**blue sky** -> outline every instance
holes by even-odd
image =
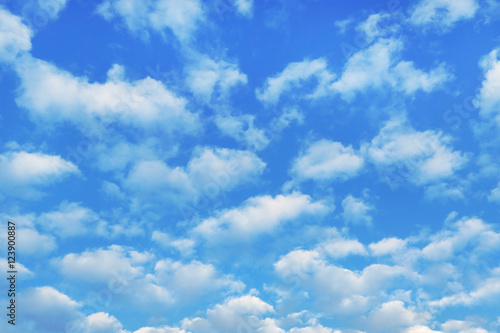
[[[0,1],[0,190],[2,234],[6,235],[8,219],[17,224],[18,312],[16,328],[2,320],[0,328],[6,332],[155,333],[217,332],[304,333],[399,332],[410,333],[499,332],[500,256],[500,37],[499,33],[500,3],[494,0],[343,1],[169,0],[30,0],[18,1]],[[1,237],[1,247],[7,249],[6,237]],[[6,268],[6,251],[0,258]],[[2,292],[2,304],[9,302]]]

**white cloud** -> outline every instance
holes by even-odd
[[[189,333],[182,329],[181,329],[174,327],[165,326],[161,327],[143,327],[133,332],[136,333]]]
[[[435,331],[426,326],[422,325],[415,325],[405,330],[404,333],[443,333],[440,331]]]
[[[22,279],[26,279],[30,278],[34,276],[34,273],[30,271],[27,267],[22,264],[18,262],[15,263],[15,268],[18,274],[18,278]],[[4,267],[9,267],[8,262],[6,258],[0,257],[0,264]],[[6,244],[4,248],[7,248]]]
[[[169,133],[174,132],[193,133],[199,130],[199,115],[189,112],[186,108],[187,101],[169,90],[160,82],[149,77],[131,82],[127,81],[116,73],[123,72],[123,68],[115,64],[108,74],[108,78],[105,83],[91,82],[85,77],[76,77],[66,71],[62,70],[47,62],[27,56],[15,64],[21,83],[16,101],[19,106],[26,108],[34,119],[40,119],[50,122],[68,121],[79,125],[88,123],[93,120],[112,121],[135,127],[160,130]]]
[[[10,195],[23,198],[35,198],[40,197],[43,193],[37,188],[44,186],[61,179],[70,174],[79,174],[78,168],[73,164],[56,155],[48,155],[40,153],[31,153],[23,151],[11,151],[0,154],[0,188]]]
[[[255,296],[247,295],[243,296],[226,299],[224,303],[215,305],[213,308],[207,310],[206,318],[197,317],[192,319],[184,319],[181,327],[194,333],[211,332],[217,332],[224,333],[249,331],[253,329],[257,329],[268,324],[266,321],[258,318],[266,314],[274,312],[274,308],[270,305]]]
[[[171,168],[162,161],[157,160],[149,161],[140,161],[132,168],[124,182],[124,188],[149,196],[173,198],[180,201],[196,198],[201,195],[205,195],[210,199],[216,197],[221,191],[229,191],[240,185],[254,180],[261,175],[266,165],[259,157],[252,152],[222,148],[197,147],[194,151],[191,159],[185,167],[179,167]]]
[[[356,240],[338,238],[334,238],[322,243],[317,246],[319,247],[318,251],[321,250],[328,254],[331,258],[342,258],[353,254],[362,255],[366,255],[367,252],[363,244]]]
[[[247,76],[241,72],[236,64],[229,63],[223,60],[215,61],[207,56],[199,55],[197,61],[193,64],[187,67],[186,72],[186,84],[195,95],[202,98],[205,102],[209,102],[213,95],[223,99],[229,93],[230,89],[238,85],[243,85],[247,83]]]
[[[476,0],[421,0],[412,10],[409,20],[412,23],[418,26],[434,26],[446,31],[453,26],[459,21],[473,18],[479,7]]]
[[[113,18],[117,17],[124,21],[127,28],[133,33],[138,34],[146,30],[153,30],[161,33],[168,29],[181,41],[189,40],[191,36],[197,29],[199,22],[204,20],[204,13],[202,1],[196,0],[188,0],[180,2],[173,0],[147,0],[143,1],[125,0],[104,0],[97,8],[97,13],[103,16],[107,21],[111,21]],[[149,37],[149,34],[143,37]]]
[[[234,3],[239,14],[240,14],[247,17],[251,17],[253,13],[253,9],[254,1],[252,0],[233,0]]]
[[[409,279],[413,278],[413,271],[400,266],[392,266],[377,264],[373,264],[366,267],[359,273],[348,269],[328,264],[317,251],[295,250],[282,257],[274,265],[276,273],[285,281],[293,283],[306,291],[309,297],[313,297],[321,310],[331,313],[361,314],[368,310],[375,300],[387,289],[391,288],[393,280],[404,277]]]
[[[37,332],[61,332],[65,331],[66,325],[80,317],[78,309],[81,305],[66,295],[49,286],[31,288],[24,291],[18,297],[22,299],[25,305],[23,309],[24,316],[28,319],[32,321]]]
[[[240,142],[244,142],[248,148],[255,150],[261,150],[267,147],[270,142],[270,138],[266,134],[264,130],[258,128],[254,125],[255,115],[243,115],[239,116],[225,115],[216,115],[215,122],[222,134],[231,137]]]
[[[190,263],[184,264],[178,261],[173,261],[169,259],[157,261],[154,269],[155,273],[155,283],[166,288],[172,292],[172,296],[176,302],[189,302],[196,298],[212,293],[216,291],[221,292],[241,292],[245,286],[242,282],[235,280],[232,276],[220,274],[212,264],[205,264],[198,261],[191,261]]]
[[[399,30],[399,25],[394,24],[392,25],[387,22],[391,20],[391,15],[388,13],[377,13],[371,15],[364,21],[360,23],[356,26],[357,30],[358,30],[364,33],[368,42],[372,42],[374,39],[392,34]]]
[[[370,312],[367,323],[370,332],[387,332],[398,327],[412,326],[425,323],[431,317],[430,313],[420,313],[415,311],[415,309],[409,309],[405,307],[403,302],[399,301],[390,301],[380,305],[380,306]]]
[[[113,245],[106,249],[99,249],[95,251],[86,251],[80,254],[71,253],[66,255],[62,258],[57,259],[56,263],[62,273],[71,278],[91,282],[107,282],[118,276],[122,279],[129,280],[142,275],[143,269],[142,264],[144,260],[141,256],[137,257],[137,252],[129,251],[125,248],[117,245]],[[145,252],[146,260],[153,257]]]
[[[329,210],[322,202],[313,202],[309,196],[297,192],[287,195],[278,195],[274,197],[268,196],[258,196],[247,199],[240,207],[219,211],[215,217],[211,217],[202,221],[193,231],[208,240],[216,241],[226,240],[230,237],[237,240],[247,239],[262,233],[270,233],[281,224],[287,221],[298,218],[304,214],[321,214]]]
[[[400,40],[391,38],[392,39],[380,39],[375,43],[367,48],[357,52],[348,59],[340,79],[332,83],[330,88],[335,92],[340,93],[343,99],[350,100],[354,97],[356,93],[369,88],[382,88],[387,86],[410,95],[419,90],[429,92],[439,87],[444,83],[450,80],[452,77],[446,70],[443,65],[433,69],[428,73],[415,68],[413,62],[399,60],[403,44]]]
[[[498,111],[500,106],[500,61],[498,58],[499,49],[495,49],[481,60],[480,65],[483,69],[485,78],[482,83],[482,86],[476,99],[475,104],[480,110],[480,114],[486,121],[493,120],[500,128],[500,112]]]
[[[346,223],[358,224],[371,225],[372,219],[370,213],[374,208],[370,205],[364,202],[362,199],[353,197],[352,195],[348,195],[342,202],[343,212],[342,217]]]
[[[496,188],[492,189],[489,196],[488,195],[488,200],[491,202],[496,202],[500,203],[500,182],[499,182]]]
[[[326,84],[333,79],[333,75],[329,73],[325,59],[319,58],[321,59],[310,60],[306,60],[299,62],[290,63],[282,72],[275,76],[267,79],[263,87],[259,89],[256,89],[256,96],[263,103],[272,105],[278,102],[282,94],[296,87],[298,87],[306,81],[313,78],[318,81],[318,86],[315,91],[308,96],[311,97],[318,94],[322,94]]]
[[[447,320],[446,322],[441,325],[441,327],[444,333],[488,333],[488,331],[482,328],[476,327],[473,326],[477,326],[472,322],[468,321],[456,320]]]
[[[90,209],[82,206],[78,203],[73,202],[71,203],[65,201],[61,203],[57,209],[47,213],[42,213],[39,217],[37,222],[45,229],[49,230],[63,237],[83,235],[88,231],[92,229],[91,225],[96,224],[99,220],[98,215]]]
[[[397,239],[399,238],[390,237],[392,238],[385,238],[375,243],[368,244],[373,255],[378,256],[388,255],[393,254],[401,250],[406,246],[407,240]]]
[[[343,180],[351,178],[357,175],[361,169],[364,163],[364,158],[350,146],[344,146],[339,142],[335,142],[327,140],[320,140],[310,145],[305,152],[302,152],[298,158],[293,162],[292,171],[299,179],[330,180]]]
[[[331,329],[332,328],[325,327],[319,324],[316,324],[318,325],[299,328],[293,328],[288,332],[291,333],[341,333],[340,331]]]
[[[121,322],[116,318],[104,312],[98,312],[89,315],[83,319],[77,322],[72,324],[72,327],[77,328],[76,332],[77,331],[83,333],[127,333],[128,331],[123,330]]]
[[[429,244],[422,249],[422,256],[429,260],[446,260],[453,256],[458,252],[466,248],[466,246],[473,246],[474,251],[470,251],[471,256],[475,254],[475,251],[488,251],[500,247],[500,234],[494,231],[491,226],[476,218],[462,219],[451,225],[450,230],[446,229],[432,236]]]
[[[2,8],[0,8],[0,61],[4,61],[9,62],[14,61],[19,53],[25,52],[31,50],[31,43],[32,31],[26,26],[22,22],[20,17],[16,16]]]
[[[304,97],[313,99],[336,94],[340,94],[343,99],[349,101],[358,93],[370,89],[377,89],[388,88],[411,95],[420,90],[430,92],[441,87],[445,83],[450,81],[453,77],[442,64],[432,69],[428,72],[416,68],[412,61],[401,60],[401,54],[403,47],[403,43],[400,39],[392,38],[378,38],[374,44],[351,55],[346,62],[343,72],[338,80],[334,80],[336,75],[330,72],[324,59],[308,60],[291,63],[280,73],[273,77],[269,77],[261,88],[256,90],[256,97],[265,104],[275,105],[283,94],[295,88],[302,86],[307,82],[314,78],[315,88],[313,92]],[[370,29],[364,26],[359,29]]]
[[[173,248],[177,250],[182,256],[189,256],[193,253],[195,244],[195,240],[185,238],[181,238],[177,239],[169,235],[169,234],[158,231],[154,231],[152,235],[152,240],[156,242],[161,246],[167,248]]]
[[[409,126],[404,119],[394,118],[386,123],[377,136],[373,138],[370,144],[364,145],[362,149],[373,163],[384,172],[389,173],[389,177],[396,176],[407,177],[410,182],[419,185],[441,181],[454,175],[456,171],[462,168],[467,161],[467,157],[464,153],[453,150],[449,145],[453,138],[442,133],[431,130],[420,132]]]
[[[18,231],[18,238],[21,243],[24,244],[19,250],[20,253],[24,255],[35,256],[42,256],[46,255],[56,249],[57,245],[53,236],[44,234],[40,234],[36,229],[26,228],[19,228]]]

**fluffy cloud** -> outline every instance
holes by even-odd
[[[142,275],[143,271],[141,264],[151,258],[151,255],[147,253],[140,254],[135,251],[128,251],[123,247],[117,245],[113,245],[106,249],[99,249],[95,251],[87,251],[80,254],[69,253],[55,262],[63,274],[71,278],[91,282],[107,282],[118,276],[122,279],[129,280]]]
[[[16,58],[18,54],[24,51],[29,51],[31,48],[31,43],[32,31],[22,23],[21,18],[10,13],[2,8],[0,8],[0,61],[12,62]]]
[[[299,179],[330,180],[343,180],[351,178],[357,175],[361,169],[364,163],[364,158],[350,146],[344,146],[339,142],[335,142],[327,140],[320,140],[310,145],[294,162],[292,169],[292,173]]]
[[[410,95],[419,90],[429,92],[439,87],[444,83],[450,80],[452,77],[446,70],[443,65],[433,69],[428,73],[416,68],[413,62],[400,60],[403,44],[399,39],[380,39],[375,43],[367,48],[359,51],[351,56],[348,60],[345,66],[344,71],[339,79],[331,84],[330,89],[341,94],[342,98],[349,100],[353,98],[356,93],[369,89],[382,88],[387,86]]]
[[[57,245],[53,236],[45,234],[40,234],[36,229],[26,228],[19,228],[18,231],[18,238],[20,243],[25,244],[19,248],[19,252],[24,255],[35,256],[42,256],[46,255],[56,249]]]
[[[377,13],[371,15],[364,21],[358,24],[356,27],[357,30],[362,32],[366,35],[367,42],[371,42],[377,38],[384,37],[393,34],[400,29],[398,25],[390,25],[389,22],[392,16],[388,13]]]
[[[413,309],[409,309],[405,307],[403,302],[399,301],[390,301],[380,305],[380,306],[370,312],[367,323],[369,331],[378,332],[387,332],[392,331],[396,328],[400,327],[411,326],[424,323],[431,317],[430,313],[421,313],[417,312]]]
[[[361,314],[369,308],[381,293],[390,288],[393,281],[401,277],[412,278],[413,274],[410,270],[400,266],[393,266],[374,264],[365,267],[360,273],[334,265],[328,264],[317,251],[295,250],[282,257],[274,265],[276,273],[286,282],[293,282],[315,297],[317,304],[322,310],[332,313]]]
[[[26,305],[23,309],[24,314],[33,324],[37,332],[64,332],[67,324],[68,324],[80,317],[78,309],[81,305],[66,295],[53,288],[48,286],[32,288],[26,290],[19,296]]]
[[[259,196],[248,199],[239,207],[218,212],[215,217],[211,217],[202,221],[193,231],[205,238],[209,240],[220,240],[225,239],[229,236],[234,239],[247,239],[258,234],[271,232],[281,224],[287,221],[295,219],[304,214],[321,214],[329,210],[322,202],[313,202],[309,196],[297,192],[287,195],[278,195],[274,197],[268,196]]]
[[[162,326],[164,327],[143,327],[136,331],[133,332],[135,333],[189,333],[184,330],[178,328],[166,326]]]
[[[197,61],[186,69],[186,84],[195,95],[202,98],[206,102],[210,101],[213,95],[222,98],[228,94],[231,88],[240,85],[247,83],[247,76],[239,71],[239,69],[237,65],[221,60],[217,62],[206,56],[200,55]]]
[[[492,228],[492,226],[485,223],[481,220],[476,218],[462,219],[451,225],[450,229],[446,229],[438,233],[431,237],[431,242],[421,250],[423,257],[429,260],[445,260],[450,258],[458,252],[464,250],[468,245],[476,251],[482,252],[494,250],[500,246],[500,233],[495,232]]]
[[[421,0],[412,10],[409,20],[412,24],[419,26],[428,26],[437,27],[443,30],[449,29],[459,21],[473,18],[475,15],[479,7],[476,0]]]
[[[181,167],[170,168],[162,161],[157,160],[149,161],[140,161],[133,167],[124,182],[124,188],[149,196],[155,196],[168,197],[183,201],[204,195],[211,199],[223,191],[229,191],[239,185],[253,180],[262,174],[266,164],[256,155],[252,152],[221,148],[212,148],[204,147],[195,150],[191,159],[185,168]]]
[[[495,49],[481,60],[480,64],[484,72],[485,77],[475,103],[480,110],[480,115],[487,120],[493,120],[500,127],[500,112],[498,111],[500,106],[500,61],[498,58],[499,49]]]
[[[449,145],[452,141],[452,137],[430,130],[420,132],[411,127],[402,119],[394,118],[386,123],[377,136],[370,143],[363,146],[363,151],[376,166],[389,177],[406,177],[413,183],[419,185],[439,182],[454,175],[456,171],[462,168],[467,161],[467,157],[464,153],[453,150]]]
[[[242,15],[247,17],[251,17],[253,13],[253,9],[254,1],[252,0],[233,0],[234,3],[236,7],[238,13]]]
[[[378,38],[374,44],[353,54],[349,57],[339,78],[335,80],[335,75],[330,72],[324,59],[308,60],[289,64],[282,72],[275,76],[267,79],[263,87],[256,90],[257,99],[266,104],[276,104],[284,93],[297,87],[301,87],[311,79],[315,79],[315,90],[305,97],[309,98],[317,98],[335,94],[339,94],[345,100],[350,101],[357,93],[372,89],[390,88],[408,95],[412,95],[419,90],[429,92],[439,88],[454,77],[446,69],[444,63],[428,72],[416,68],[412,61],[401,60],[401,54],[403,47],[403,43],[400,39],[390,38]]]
[[[56,155],[48,155],[40,153],[32,153],[24,151],[10,151],[0,154],[0,188],[11,196],[15,196],[23,198],[35,198],[39,197],[43,194],[38,188],[44,186],[61,179],[70,174],[79,174],[78,168],[73,164]]]
[[[315,60],[306,60],[299,62],[290,63],[282,72],[273,77],[268,78],[262,88],[256,90],[256,95],[259,100],[267,104],[275,104],[279,101],[280,97],[283,93],[288,91],[303,84],[304,82],[313,78],[319,82],[315,92],[311,93],[308,97],[312,97],[316,94],[323,94],[324,85],[328,83],[333,77],[327,69],[327,65],[325,59],[317,59]]]
[[[71,324],[71,328],[75,329],[76,332],[87,333],[128,333],[128,331],[123,330],[121,322],[116,318],[104,312],[98,312],[90,315],[77,322]]]
[[[42,227],[55,233],[63,237],[81,235],[87,232],[91,228],[90,225],[96,223],[99,219],[98,215],[91,210],[85,207],[83,207],[78,203],[63,202],[59,205],[58,209],[50,212],[41,214],[37,221]]]
[[[368,244],[373,255],[378,256],[393,254],[402,249],[406,246],[407,241],[393,237],[389,238],[385,238],[375,243]]]
[[[370,205],[364,202],[362,199],[353,197],[352,195],[348,195],[342,202],[343,211],[342,213],[342,217],[346,223],[358,224],[371,225],[372,219],[370,213],[374,208]]]
[[[190,39],[191,35],[195,32],[200,21],[204,20],[204,13],[202,1],[196,0],[188,0],[181,3],[175,0],[148,0],[144,1],[124,0],[104,0],[97,8],[97,13],[104,17],[108,22],[117,17],[123,21],[128,29],[135,34],[150,30],[161,32],[170,31],[181,41],[185,41]],[[148,35],[142,37],[150,37]]]
[[[216,115],[215,122],[222,134],[231,137],[240,142],[242,142],[248,147],[253,150],[261,150],[267,147],[270,142],[270,138],[266,134],[264,130],[258,128],[254,125],[255,115],[243,115],[239,116],[225,115]]]
[[[199,129],[199,120],[197,115],[186,110],[186,100],[177,96],[166,88],[162,83],[149,77],[131,82],[124,80],[123,76],[124,68],[115,64],[108,73],[108,78],[105,83],[91,82],[85,77],[76,77],[66,71],[62,70],[47,62],[26,56],[16,64],[16,70],[21,80],[19,95],[16,100],[19,106],[26,108],[34,119],[42,119],[49,122],[68,121],[76,124],[87,123],[92,120],[109,121],[114,121],[128,126],[152,128],[167,132],[176,132],[193,133]]]
[[[239,331],[248,331],[259,328],[266,325],[266,321],[259,318],[269,313],[273,313],[274,309],[271,305],[263,301],[259,297],[248,295],[239,297],[229,298],[222,304],[218,304],[207,311],[206,318],[197,317],[192,319],[185,319],[181,327],[194,333],[200,332],[219,332],[221,333]]]
[[[178,302],[189,302],[194,298],[209,294],[217,291],[240,292],[244,289],[245,285],[239,281],[234,280],[231,276],[224,276],[219,273],[213,265],[203,263],[195,261],[185,264],[168,259],[157,261],[154,269],[155,273],[155,283],[166,288],[172,292],[172,297]]]
[[[496,188],[492,189],[488,197],[488,200],[492,202],[496,202],[500,203],[500,183],[499,183]]]
[[[169,235],[169,234],[158,231],[154,231],[152,235],[152,240],[156,242],[161,246],[167,248],[173,248],[175,249],[184,256],[189,256],[193,253],[195,244],[195,240],[183,238],[177,239]]]

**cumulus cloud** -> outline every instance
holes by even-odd
[[[98,312],[89,315],[82,319],[78,321],[71,324],[70,327],[76,331],[83,333],[130,333],[122,329],[123,325],[117,318],[104,312]]]
[[[195,333],[200,332],[215,332],[226,333],[237,331],[247,331],[261,327],[266,326],[266,321],[261,319],[262,316],[274,312],[274,308],[269,304],[263,301],[258,297],[250,295],[239,296],[226,299],[224,303],[215,305],[213,308],[207,310],[205,318],[199,317],[183,320],[182,324],[182,328]]]
[[[64,201],[59,205],[58,209],[40,215],[37,222],[45,229],[53,232],[63,237],[81,235],[87,232],[91,227],[91,225],[96,223],[99,219],[98,215],[88,208],[82,206],[78,203]]]
[[[263,87],[256,90],[256,96],[263,103],[272,105],[278,102],[282,94],[296,87],[300,87],[305,82],[311,79],[317,80],[318,85],[315,91],[308,96],[312,97],[316,94],[323,94],[322,90],[327,83],[334,77],[328,70],[327,67],[326,60],[319,58],[321,59],[310,60],[306,60],[299,62],[290,63],[283,71],[275,76],[267,78]]]
[[[103,83],[91,82],[85,77],[77,77],[45,61],[26,56],[20,61],[16,63],[16,70],[21,80],[16,101],[19,106],[26,108],[34,119],[40,119],[50,122],[61,122],[65,121],[77,124],[86,123],[97,119],[116,122],[133,127],[156,129],[170,133],[174,132],[193,133],[199,130],[199,120],[197,114],[189,112],[186,108],[187,101],[169,90],[161,82],[149,77],[129,82],[123,79],[123,67],[115,64],[109,72],[107,81]]]
[[[482,83],[482,86],[477,97],[475,104],[480,110],[480,115],[486,120],[493,120],[497,125],[497,127],[500,126],[500,114],[499,110],[500,102],[500,61],[498,58],[499,49],[495,49],[481,60],[480,65],[483,69],[485,78]]]
[[[402,249],[406,246],[407,240],[403,240],[395,237],[385,238],[377,242],[369,244],[369,247],[374,256],[379,256],[388,255],[393,254]]]
[[[230,63],[223,60],[216,61],[204,55],[199,55],[197,60],[186,68],[186,83],[195,96],[202,98],[205,102],[209,102],[213,96],[220,98],[226,97],[232,88],[238,85],[243,85],[247,83],[247,76],[241,72],[236,64]]]
[[[186,167],[170,167],[162,161],[157,160],[141,161],[137,162],[129,173],[124,182],[124,187],[129,190],[149,197],[154,196],[168,197],[177,201],[184,201],[204,195],[212,199],[221,192],[233,190],[236,186],[252,181],[261,175],[266,165],[257,155],[251,152],[224,148],[197,147]]]
[[[31,43],[32,31],[26,26],[22,22],[20,17],[14,15],[8,11],[0,7],[0,61],[9,62],[14,61],[19,54],[31,50]]]
[[[294,250],[279,259],[274,265],[275,271],[284,281],[293,282],[315,297],[317,305],[323,310],[331,313],[360,314],[369,309],[380,293],[390,288],[393,281],[399,278],[411,279],[413,275],[412,271],[401,266],[392,266],[377,264],[373,264],[366,267],[360,272],[354,271],[327,263],[318,251]]]
[[[478,4],[476,0],[422,0],[412,8],[410,15],[409,22],[417,26],[429,27],[436,27],[445,31],[452,27],[459,21],[473,18],[479,8]]]
[[[254,1],[252,0],[233,0],[234,4],[236,7],[238,13],[243,16],[247,17],[251,17],[253,14],[253,9]]]
[[[184,264],[178,261],[168,259],[157,261],[154,269],[155,273],[155,283],[166,288],[172,292],[172,297],[179,303],[191,301],[195,298],[212,293],[216,291],[237,292],[241,292],[245,286],[242,282],[235,280],[231,275],[223,275],[218,272],[212,264],[205,264],[194,260],[189,263]]]
[[[107,282],[118,276],[124,279],[132,279],[142,275],[144,269],[142,265],[147,260],[152,259],[152,255],[146,252],[142,255],[134,251],[130,251],[123,247],[117,245],[113,245],[106,249],[99,249],[95,251],[86,251],[80,254],[70,253],[61,258],[57,259],[56,262],[61,272],[65,275],[74,279],[90,282]]]
[[[417,324],[422,324],[426,322],[430,319],[431,315],[430,313],[426,313],[418,312],[414,309],[407,309],[402,301],[390,301],[380,305],[380,306],[371,311],[368,317],[367,324],[370,331],[377,332],[389,332],[396,328],[400,327],[413,326]]]
[[[347,197],[343,199],[342,204],[343,210],[342,217],[346,223],[358,224],[371,225],[372,221],[372,217],[369,212],[375,208],[361,199],[353,197],[352,195],[348,195]]]
[[[465,165],[468,159],[466,154],[458,151],[454,151],[450,144],[452,140],[450,136],[432,130],[418,131],[408,125],[404,119],[394,118],[387,122],[382,128],[379,133],[369,144],[365,144],[362,148],[368,159],[388,177],[404,177],[416,185],[422,185],[432,183],[437,183],[452,176]]]
[[[203,220],[198,226],[194,228],[193,232],[209,240],[227,240],[229,236],[233,239],[248,239],[262,233],[270,233],[281,224],[291,220],[299,218],[302,214],[321,214],[327,212],[328,208],[324,203],[312,201],[311,197],[297,192],[294,192],[288,195],[279,195],[272,197],[267,195],[253,197],[248,199],[239,207],[220,211],[213,217]]]
[[[256,151],[261,150],[267,147],[271,140],[263,129],[258,128],[254,125],[255,117],[256,116],[247,114],[238,116],[228,115],[217,115],[215,118],[215,122],[222,134],[233,138],[239,142],[244,143],[249,148]]]
[[[492,202],[496,202],[500,203],[500,183],[498,183],[497,187],[491,190],[491,191],[488,197],[488,200]]]
[[[354,97],[356,93],[369,89],[388,87],[406,94],[411,95],[420,90],[425,92],[429,92],[441,86],[452,78],[443,65],[426,72],[416,68],[413,62],[400,59],[403,46],[402,40],[390,38],[388,39],[379,39],[373,44],[367,48],[354,53],[347,61],[342,74],[339,79],[331,84],[330,89],[340,94],[343,99],[350,100]]]
[[[109,22],[116,17],[122,20],[128,30],[135,34],[138,34],[144,31],[155,31],[161,33],[169,31],[182,42],[190,39],[192,34],[197,30],[198,25],[204,18],[204,11],[202,2],[198,0],[188,0],[181,3],[175,0],[150,0],[144,1],[122,0],[104,0],[97,8],[97,13]],[[149,34],[141,37],[149,37]]]
[[[191,239],[185,238],[175,238],[166,233],[158,231],[154,231],[152,235],[152,240],[159,244],[161,246],[165,248],[172,248],[177,250],[181,255],[185,256],[189,256],[194,252],[195,241]]]
[[[299,180],[312,179],[319,181],[330,180],[345,180],[356,176],[360,171],[364,164],[364,160],[362,156],[350,146],[345,146],[341,143],[327,140],[320,140],[313,143],[303,152],[299,156],[294,162],[291,171]]]
[[[49,155],[37,152],[15,151],[11,151],[0,154],[0,187],[2,191],[9,195],[28,199],[42,196],[44,194],[38,188],[46,186],[71,174],[78,174],[79,170],[74,164],[65,160],[57,155]]]
[[[314,60],[305,60],[301,62],[290,63],[282,72],[275,76],[269,77],[261,88],[256,90],[256,96],[262,102],[269,105],[277,104],[281,96],[295,88],[300,87],[304,89],[304,85],[313,78],[315,90],[304,97],[312,99],[338,94],[345,100],[349,101],[353,99],[357,93],[369,90],[388,88],[411,96],[418,91],[430,92],[441,87],[445,83],[452,79],[453,75],[448,72],[443,63],[427,72],[417,68],[412,61],[402,60],[403,43],[400,39],[392,38],[377,38],[375,42],[367,47],[356,52],[349,57],[339,78],[335,80],[335,76],[327,67],[326,61],[321,58]]]
[[[77,309],[82,306],[63,293],[49,286],[30,288],[21,293],[20,295],[27,306],[23,308],[23,312],[27,319],[31,321],[38,332],[63,332],[68,324],[79,318],[80,314]]]
[[[391,16],[389,13],[378,13],[370,15],[365,21],[363,21],[356,26],[357,30],[362,32],[366,37],[367,42],[371,42],[377,38],[384,37],[391,35],[398,31],[400,27],[396,24],[390,24]]]
[[[444,260],[451,257],[468,246],[472,246],[477,251],[487,251],[500,247],[500,233],[495,232],[490,225],[477,218],[469,218],[460,220],[452,224],[450,228],[438,233],[431,237],[431,242],[421,250],[423,257],[429,260]]]

